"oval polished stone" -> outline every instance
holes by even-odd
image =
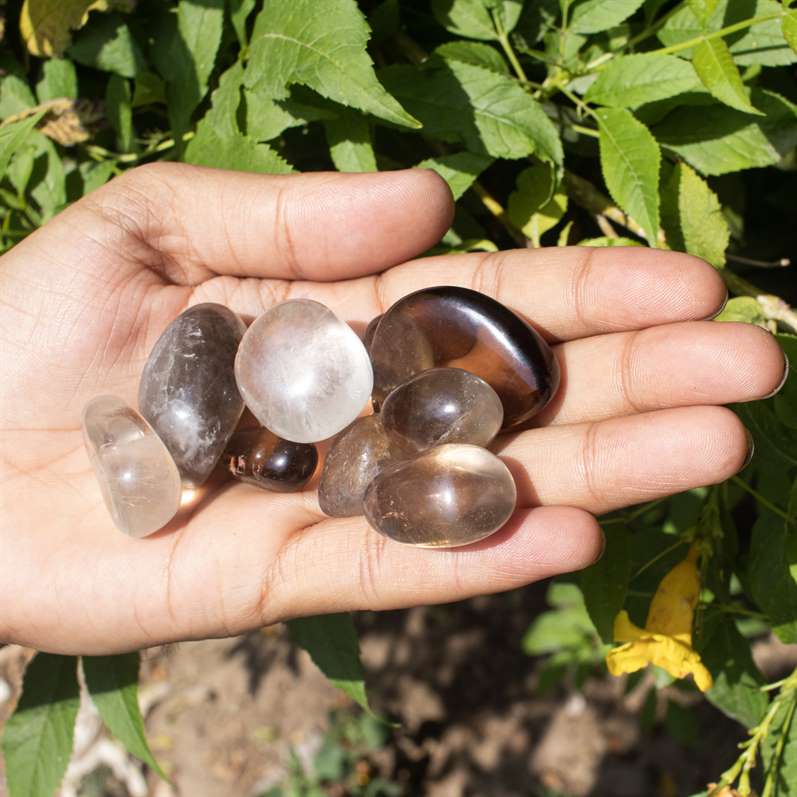
[[[351,328],[320,303],[302,299],[282,302],[264,313],[249,327],[241,342],[235,362],[236,379],[246,404],[261,424],[282,438],[301,443],[311,443],[331,437],[351,423],[368,402],[373,384],[372,366],[363,344]]]
[[[488,536],[505,524],[514,511],[516,503],[516,487],[510,471],[500,459],[485,449],[476,446],[451,444],[429,449],[413,459],[388,467],[372,481],[366,492],[363,504],[366,519],[375,530],[395,541],[422,547],[453,547],[474,543]]]
[[[264,427],[240,430],[233,435],[224,454],[225,463],[229,472],[237,479],[271,491],[284,492],[293,492],[301,490],[311,478],[316,468],[318,460],[318,453],[315,445],[298,443],[281,439]]]
[[[100,396],[89,402],[83,410],[82,425],[84,443],[99,483],[105,504],[116,526],[123,532],[133,537],[143,537],[163,527],[173,518],[179,509],[182,489],[180,476],[176,465],[164,444],[143,417],[116,396]]]
[[[455,368],[435,368],[424,371],[393,390],[385,400],[380,414],[385,429],[398,435],[409,442],[418,450],[449,443],[460,443],[487,446],[498,433],[503,423],[503,406],[496,392],[482,379],[474,374]]]
[[[435,366],[457,367],[478,375],[496,391],[504,407],[503,430],[516,428],[528,421],[550,401],[559,386],[559,367],[551,349],[534,329],[503,305],[486,295],[461,287],[441,286],[420,290],[399,300],[384,315],[374,332],[369,350],[374,368],[374,400],[381,404],[391,391],[415,374]]]
[[[367,487],[385,466],[413,456],[416,452],[413,448],[399,438],[386,432],[381,423],[379,416],[372,415],[357,419],[337,437],[325,460],[319,485],[318,496],[321,509],[325,514],[336,517],[363,515],[362,503]]]
[[[144,367],[139,388],[139,409],[172,454],[185,485],[196,488],[207,479],[221,456],[242,415],[244,404],[235,382],[234,363],[237,349],[245,331],[245,325],[235,313],[220,304],[204,303],[188,309],[175,319],[157,341]]]

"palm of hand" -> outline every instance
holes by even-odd
[[[86,653],[131,649],[170,640],[232,634],[291,616],[358,608],[376,609],[444,601],[510,588],[593,562],[602,542],[593,514],[726,478],[743,465],[748,448],[744,429],[729,411],[712,405],[764,396],[783,378],[783,356],[768,334],[749,326],[700,322],[720,307],[725,291],[713,270],[688,256],[640,250],[553,250],[432,258],[396,265],[431,246],[450,223],[450,199],[444,184],[429,172],[267,178],[159,164],[130,173],[78,203],[4,256],[0,269],[0,386],[0,637],[43,649]],[[306,296],[324,302],[346,321],[364,324],[403,294],[433,284],[462,284],[490,293],[535,322],[557,345],[565,379],[560,395],[540,420],[541,427],[498,442],[519,483],[519,510],[505,529],[482,543],[458,551],[429,551],[404,547],[379,537],[359,518],[327,519],[318,510],[315,493],[267,494],[237,483],[208,495],[163,531],[141,542],[117,533],[110,522],[83,447],[79,426],[81,408],[95,394],[115,393],[134,405],[140,371],[158,335],[187,305],[217,301],[249,317],[288,297]]]

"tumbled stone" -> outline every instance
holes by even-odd
[[[185,485],[189,487],[199,486],[207,479],[222,454],[242,415],[244,404],[235,382],[234,363],[238,346],[245,331],[245,326],[235,313],[220,304],[204,303],[190,308],[175,319],[157,341],[144,367],[139,388],[139,409],[172,454]]]
[[[518,428],[540,411],[552,398],[559,385],[559,367],[551,349],[534,329],[503,305],[486,295],[462,287],[442,286],[420,290],[399,300],[385,313],[373,334],[369,350],[374,368],[374,401],[381,404],[392,390],[417,373],[435,366],[457,367],[478,375],[496,391],[504,407],[503,430]]]
[[[252,428],[238,431],[231,437],[224,454],[226,469],[237,479],[271,491],[284,492],[294,492],[302,489],[312,477],[318,463],[318,453],[315,445],[298,443],[281,439],[265,428]]]
[[[173,518],[179,509],[182,490],[180,476],[176,465],[165,445],[144,418],[119,398],[112,396],[100,396],[89,402],[83,410],[82,425],[84,443],[99,484],[105,504],[116,526],[123,532],[133,537],[143,537],[163,527]]]
[[[499,433],[503,419],[503,407],[497,394],[484,380],[474,374],[455,368],[435,368],[424,371],[393,390],[385,400],[380,414],[385,429],[398,435],[420,450],[447,443],[461,443],[485,446]]]
[[[343,429],[355,419],[369,400],[373,382],[373,372],[365,347],[353,330],[325,306],[315,301],[301,299],[282,302],[264,313],[251,325],[241,341],[235,363],[236,381],[247,405],[260,423],[282,438],[301,443],[312,443],[331,437]]]
[[[363,514],[362,503],[365,492],[370,483],[386,465],[411,457],[416,453],[407,443],[385,431],[378,416],[373,415],[357,419],[337,437],[325,460],[319,485],[318,496],[321,509],[327,515],[338,517],[350,516]]]
[[[370,350],[370,345],[373,339],[374,334],[379,323],[381,321],[382,315],[378,315],[369,322],[364,332],[363,341],[366,350]]]
[[[513,513],[516,503],[516,488],[511,473],[500,459],[485,449],[470,445],[448,444],[429,449],[410,460],[387,467],[369,484],[363,503],[366,519],[375,530],[395,541],[422,547],[452,547],[470,544],[485,538],[503,526]]]

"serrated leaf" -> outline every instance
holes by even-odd
[[[306,85],[328,98],[403,127],[417,128],[420,124],[403,109],[378,81],[366,48],[369,32],[366,20],[353,0],[294,0],[289,3],[267,3],[256,19],[246,74],[246,86],[278,99],[286,97],[286,86],[298,83]]]
[[[25,142],[43,115],[43,110],[31,116],[18,121],[0,125],[0,181],[4,176],[11,157]]]
[[[416,168],[424,168],[433,170],[445,180],[451,190],[454,201],[458,200],[488,166],[493,162],[493,157],[469,152],[460,152],[427,159],[417,164]],[[468,245],[473,246],[472,240]]]
[[[261,173],[278,174],[291,173],[293,169],[277,152],[267,145],[240,133],[221,137],[210,128],[206,127],[191,140],[185,150],[184,161],[188,163],[232,170]]]
[[[708,610],[704,618],[703,631],[699,647],[701,658],[713,677],[713,686],[706,694],[707,699],[725,714],[749,729],[760,721],[768,705],[768,698],[761,690],[765,680],[753,661],[749,643],[738,630],[732,619],[719,611]]]
[[[425,133],[451,141],[461,141],[471,151],[509,159],[525,157],[533,153],[542,159],[560,166],[563,158],[562,147],[557,130],[542,108],[514,79],[480,67],[458,61],[435,59],[425,68],[402,66],[389,67],[380,73],[389,89],[423,122]]]
[[[793,9],[783,9],[782,32],[785,39],[792,51],[797,55],[797,10]]]
[[[714,12],[718,4],[718,0],[689,0],[689,6],[694,14],[698,19],[707,21]]]
[[[304,125],[312,121],[317,121],[334,119],[340,106],[335,106],[331,103],[325,103],[330,107],[323,107],[310,101],[321,100],[318,96],[298,85],[285,100],[275,100],[267,95],[246,89],[244,90],[246,134],[258,141],[271,141],[287,129]],[[298,99],[302,95],[313,95],[312,98]]]
[[[515,188],[508,198],[507,209],[508,217],[537,248],[540,244],[540,239],[543,234],[557,225],[567,210],[568,198],[562,189],[556,190],[556,177],[551,167],[545,164],[540,164],[525,169],[518,175]]]
[[[773,0],[720,0],[705,24],[686,3],[669,17],[656,36],[667,46],[680,43],[743,21],[759,17],[770,17],[764,21],[750,26],[724,37],[736,64],[741,67],[756,64],[764,66],[779,66],[794,63],[797,57],[784,40],[781,24],[781,4]],[[687,50],[682,55],[688,56]]]
[[[248,45],[247,26],[247,21],[252,12],[257,4],[257,0],[227,0],[227,4],[229,11],[230,20],[239,42],[243,46]]]
[[[366,118],[362,115],[349,109],[342,109],[337,118],[325,121],[324,126],[332,160],[337,170],[343,172],[368,172],[377,170],[376,159],[373,146],[370,127]]]
[[[53,797],[65,773],[72,750],[75,724],[80,701],[77,674],[77,661],[75,657],[38,653],[28,666],[24,678],[22,695],[15,711],[6,724],[3,736],[3,750],[5,761],[5,777],[10,797]]]
[[[132,149],[133,141],[132,108],[132,95],[128,81],[117,75],[112,75],[108,82],[106,90],[106,114],[111,125],[117,133],[118,144],[120,152],[127,152]]]
[[[360,661],[359,642],[357,632],[350,614],[342,613],[297,619],[287,622],[291,639],[310,654],[313,661],[335,687],[340,689],[368,712],[372,713],[368,702],[363,669]]]
[[[658,145],[648,129],[626,109],[600,109],[597,113],[599,124],[599,139],[601,167],[607,187],[614,201],[644,229],[650,246],[655,246],[658,237],[659,219],[659,204],[658,185],[660,162],[660,153]]]
[[[723,106],[687,107],[674,111],[652,129],[661,144],[679,155],[700,173],[710,176],[775,164],[797,144],[797,106],[773,92],[753,88],[752,97],[754,105],[766,115],[759,118]]]
[[[609,106],[633,108],[642,104],[661,100],[701,88],[700,80],[689,62],[671,55],[635,54],[611,59],[585,94],[586,101]]]
[[[504,75],[509,75],[509,69],[501,53],[493,46],[476,42],[454,41],[438,46],[433,53],[445,60],[462,62],[489,69]]]
[[[103,721],[114,737],[120,741],[130,753],[145,763],[163,779],[168,780],[150,750],[138,701],[139,653],[131,653],[112,656],[83,656],[82,665],[87,689]]]
[[[69,56],[79,63],[100,70],[115,73],[123,77],[131,78],[137,75],[144,65],[144,58],[139,46],[123,18],[115,14],[108,14],[92,20],[88,26],[75,37],[75,41],[68,51]]]
[[[744,83],[725,42],[718,38],[702,40],[694,49],[692,61],[695,70],[701,81],[712,95],[722,102],[745,113],[763,115],[750,102]]]
[[[673,168],[671,175],[662,189],[662,222],[670,248],[693,254],[718,267],[725,266],[725,254],[730,238],[730,232],[717,197],[705,181],[701,178],[686,164],[680,163]]]
[[[762,768],[766,773],[766,780],[771,783],[771,791],[761,792],[769,797],[794,797],[797,780],[797,715],[794,704],[796,697],[793,693],[789,699],[784,700],[775,714],[769,732],[763,740],[761,750]]]
[[[581,2],[573,3],[570,10],[570,30],[579,33],[595,33],[607,30],[616,26],[623,22],[643,5],[644,0],[581,0]]]
[[[106,11],[116,8],[129,11],[132,7],[130,0],[25,0],[20,13],[20,34],[30,53],[37,56],[60,56],[69,45],[72,31],[85,25],[91,11]]]
[[[68,59],[53,58],[44,62],[42,66],[42,75],[36,86],[36,92],[39,102],[44,102],[55,99],[62,98],[76,99],[78,95],[77,90],[77,74],[73,63]]]
[[[207,127],[218,137],[236,136],[241,132],[238,126],[237,119],[238,109],[240,105],[244,73],[244,65],[240,62],[236,62],[220,76],[218,85],[211,95],[211,107],[197,126],[197,135],[202,135]]]
[[[448,0],[432,0],[432,10],[438,21],[448,30],[456,35],[483,40],[498,40],[498,35],[490,12],[501,14],[501,23],[506,33],[513,30],[519,18],[524,4],[519,0]]]

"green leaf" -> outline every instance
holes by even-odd
[[[613,524],[604,528],[606,545],[603,555],[596,563],[581,573],[581,586],[587,611],[599,635],[604,642],[609,643],[613,642],[613,626],[616,615],[624,606],[631,574],[631,558],[630,531],[625,525]]]
[[[791,9],[783,9],[782,32],[785,39],[792,51],[797,55],[797,10]]]
[[[461,152],[427,159],[417,164],[416,168],[432,169],[446,181],[450,188],[454,201],[458,200],[480,175],[493,161],[492,157],[469,152]]]
[[[680,156],[703,175],[718,175],[750,168],[768,166],[776,163],[797,144],[797,106],[774,92],[754,88],[751,101],[766,115],[759,118],[719,105],[707,107],[685,107],[674,111],[652,129],[659,143]]]
[[[515,188],[508,198],[507,211],[509,218],[537,248],[540,244],[540,236],[557,225],[567,210],[568,201],[567,196],[562,189],[556,190],[556,178],[551,167],[545,164],[539,164],[526,169],[518,175]]]
[[[640,105],[700,89],[701,83],[690,63],[672,55],[635,54],[614,58],[598,75],[598,79],[590,86],[585,96],[586,101],[609,106],[633,108]]]
[[[324,126],[332,160],[337,170],[343,172],[368,172],[377,170],[376,159],[371,138],[370,125],[364,116],[348,109],[342,109],[339,116],[335,119],[324,122]]]
[[[781,27],[781,4],[773,0],[719,0],[713,12],[705,23],[697,16],[687,3],[669,17],[657,34],[660,41],[667,46],[674,45],[749,19],[766,16],[771,18],[724,37],[737,66],[746,66],[757,64],[764,66],[781,66],[793,63],[797,58],[785,41]],[[688,56],[687,50],[683,54]]]
[[[720,101],[743,112],[762,115],[750,102],[746,89],[727,45],[719,38],[702,40],[694,49],[692,61],[695,71],[709,92]]]
[[[728,615],[716,610],[709,609],[704,616],[699,650],[702,660],[713,676],[713,685],[706,695],[709,701],[726,715],[739,722],[746,728],[752,727],[760,721],[768,705],[768,698],[760,689],[765,680],[752,659],[749,642],[744,638]]]
[[[165,84],[159,76],[152,72],[145,71],[139,73],[135,79],[135,86],[133,96],[132,107],[135,108],[150,104],[165,104],[166,100],[165,89]]]
[[[593,625],[588,614],[580,591],[576,585],[553,582],[548,590],[547,601],[554,608],[539,615],[532,623],[523,638],[522,645],[524,652],[530,655],[542,655],[580,647],[586,643],[590,644],[594,636]]]
[[[730,298],[722,311],[714,320],[718,322],[738,322],[762,325],[766,322],[766,317],[760,304],[755,298],[746,296]]]
[[[353,0],[294,0],[289,3],[267,3],[256,19],[246,74],[246,86],[267,94],[275,99],[285,98],[287,86],[296,83],[305,84],[325,97],[404,127],[417,128],[420,124],[402,108],[377,80],[370,57],[366,52],[369,30],[365,19]]]
[[[191,140],[185,150],[184,161],[188,163],[232,170],[272,174],[289,173],[294,170],[277,152],[267,145],[240,133],[224,136],[219,135],[209,127],[206,127]]]
[[[113,161],[108,160],[96,163],[91,161],[86,161],[80,164],[79,170],[83,181],[83,195],[87,194],[103,185],[113,176],[115,165]]]
[[[502,25],[506,32],[510,32],[516,26],[524,4],[519,0],[432,0],[432,10],[438,21],[449,31],[459,36],[484,40],[497,40],[498,38],[491,14],[491,10],[500,16]]]
[[[730,232],[717,197],[705,181],[701,178],[686,164],[679,163],[674,168],[662,191],[662,222],[670,248],[686,252],[702,258],[714,266],[721,267],[725,265],[725,254],[730,238]]]
[[[131,653],[111,656],[83,656],[82,665],[87,689],[105,725],[130,753],[145,763],[163,779],[168,780],[151,752],[146,737],[143,719],[138,702],[139,653]]]
[[[24,677],[23,692],[16,710],[6,723],[3,738],[3,749],[5,761],[5,777],[10,797],[52,797],[58,788],[66,770],[72,750],[75,723],[80,701],[77,674],[77,661],[75,657],[38,653],[28,666]]]
[[[491,45],[476,42],[452,41],[437,47],[433,53],[447,61],[458,61],[482,67],[509,76],[509,69],[501,53]]]
[[[304,125],[312,121],[328,120],[335,119],[340,107],[324,101],[314,93],[297,85],[286,100],[277,100],[256,91],[244,90],[245,112],[245,132],[257,141],[268,141],[274,139],[287,129]],[[321,107],[321,102],[325,102],[325,107]]]
[[[599,124],[599,139],[601,167],[607,187],[615,202],[644,228],[649,245],[656,246],[659,224],[659,203],[658,186],[660,162],[660,153],[658,145],[648,129],[626,109],[600,109],[597,113]]]
[[[13,73],[0,78],[0,120],[27,110],[36,105],[36,99],[25,80]]]
[[[24,144],[44,113],[39,112],[29,117],[0,127],[0,181],[4,176],[12,155]]]
[[[133,143],[132,106],[132,95],[128,81],[117,75],[111,75],[106,90],[106,116],[117,134],[120,152],[128,152],[132,149]]]
[[[78,97],[77,76],[73,62],[66,59],[53,58],[44,62],[42,66],[42,75],[36,86],[36,93],[40,103],[59,98],[67,98],[74,99]]]
[[[615,238],[602,236],[600,237],[584,239],[578,242],[577,246],[606,247],[615,247],[638,246],[643,246],[636,240],[619,236]]]
[[[35,147],[35,154],[34,167],[28,188],[31,197],[40,207],[42,214],[42,222],[48,220],[65,207],[67,202],[66,191],[66,182],[64,166],[59,153],[53,142],[47,137],[35,130],[30,138]]]
[[[446,140],[463,142],[468,150],[501,158],[515,159],[533,154],[560,167],[563,159],[562,147],[556,128],[541,107],[514,79],[475,65],[435,58],[424,68],[401,66],[388,67],[381,74],[388,88],[423,122],[426,134]]]
[[[288,622],[291,639],[309,653],[313,661],[335,687],[340,689],[371,714],[365,686],[363,669],[360,661],[359,642],[357,632],[351,615],[346,613],[296,619]]]
[[[242,62],[236,62],[221,75],[218,86],[211,94],[211,107],[197,126],[197,135],[204,135],[207,128],[218,137],[224,138],[240,134],[237,117],[240,104],[244,73],[244,68]]]
[[[689,0],[689,6],[696,17],[697,18],[702,21],[707,21],[715,11],[718,1],[719,0]]]
[[[121,76],[130,78],[134,77],[144,68],[145,62],[139,46],[122,17],[116,14],[93,16],[89,24],[78,35],[68,51],[70,57],[81,64],[104,71],[115,73]]]
[[[228,9],[231,23],[241,46],[245,46],[248,44],[247,27],[247,20],[257,4],[257,0],[227,0]]]
[[[618,25],[629,17],[643,5],[644,0],[583,0],[573,4],[570,11],[570,30],[579,33],[595,33],[610,29]]]
[[[766,772],[766,783],[772,785],[772,791],[766,789],[761,793],[773,797],[794,797],[797,780],[797,713],[795,709],[796,696],[792,694],[789,698],[785,699],[775,714],[769,732],[763,740],[761,748],[762,770]]]

